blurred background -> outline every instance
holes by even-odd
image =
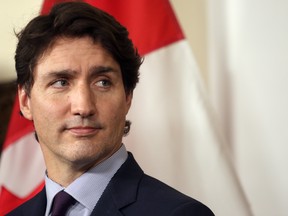
[[[170,0],[192,50],[209,97],[218,126],[222,131],[227,142],[226,148],[230,155],[237,176],[254,216],[287,215],[288,185],[288,99],[287,95],[288,89],[288,2],[284,0],[185,0]],[[39,13],[43,0],[27,0],[23,1],[9,0],[1,3],[0,13],[1,35],[0,45],[1,49],[0,54],[0,139],[2,146],[15,94],[15,85],[14,54],[16,43],[14,31],[19,31],[30,19]],[[222,201],[229,205],[229,200]]]

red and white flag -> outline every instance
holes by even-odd
[[[108,12],[128,28],[133,42],[145,59],[140,71],[140,81],[134,93],[133,104],[128,117],[132,122],[131,134],[124,140],[128,149],[132,151],[143,168],[145,172],[154,176],[183,192],[205,203],[218,215],[248,216],[252,215],[247,201],[236,176],[217,125],[214,118],[195,60],[175,16],[168,0],[146,1],[148,0],[97,1],[87,0],[87,2]],[[26,124],[24,119],[18,116],[19,110],[16,102],[2,157],[0,173],[0,185],[2,189],[0,196],[0,215],[12,209],[36,193],[43,184],[44,166],[41,152],[33,136],[33,128],[30,123]],[[56,0],[46,0],[43,5],[42,13],[47,13]]]
[[[35,139],[34,134],[34,129],[32,123],[21,116],[19,107],[18,98],[16,98],[9,126],[3,148],[0,165],[0,216],[4,215],[19,205],[32,197],[43,188],[43,183],[45,167],[41,150],[39,145]]]

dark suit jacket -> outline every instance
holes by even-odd
[[[111,180],[94,209],[91,215],[95,216],[152,216],[214,216],[210,209],[201,203],[181,193],[161,182],[143,173],[143,172],[130,152],[128,158]],[[46,193],[44,188],[42,191],[30,200],[14,210],[7,216],[42,216],[45,214],[46,204]]]

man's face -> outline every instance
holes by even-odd
[[[19,88],[19,93],[20,105],[22,112],[27,119],[33,120],[38,137],[44,156],[48,171],[50,167],[65,165],[75,166],[77,168],[85,169],[95,165],[112,155],[121,145],[126,115],[130,107],[132,95],[126,95],[122,79],[120,66],[104,48],[98,43],[95,44],[89,37],[75,39],[67,38],[59,38],[53,46],[39,60],[34,71],[34,83],[29,97],[23,88]]]

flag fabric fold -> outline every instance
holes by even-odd
[[[225,215],[248,216],[252,215],[247,201],[236,176],[218,126],[216,122],[195,61],[191,51],[168,0],[148,1],[144,0],[100,1],[87,0],[87,2],[106,11],[111,14],[122,24],[126,26],[135,45],[139,51],[145,58],[141,71],[140,82],[134,93],[133,104],[128,117],[132,122],[131,134],[123,141],[134,154],[146,172],[156,177],[183,192],[198,199],[209,206],[214,211],[215,215]],[[2,189],[0,196],[0,215],[14,208],[22,202],[30,197],[43,186],[44,165],[42,155],[36,142],[32,137],[33,129],[31,122],[26,125],[16,129],[19,125],[23,118],[13,121],[14,116],[19,115],[19,106],[16,102],[1,160],[0,175],[0,185]],[[20,182],[16,189],[8,187],[7,180],[12,177],[8,170],[22,171],[23,178],[28,175],[34,176],[35,181],[29,185],[29,189],[19,189],[23,186]],[[43,4],[41,14],[47,14],[54,3],[60,1],[52,0],[46,0]],[[39,162],[39,166],[26,166],[25,156],[28,161],[33,158],[33,164]],[[24,143],[35,149],[29,153],[25,151]],[[23,158],[23,163],[17,164],[13,162],[19,157]],[[22,130],[26,133],[13,137],[17,132]],[[21,150],[17,149],[22,144]],[[9,201],[9,207],[5,207]],[[18,201],[13,202],[13,198]]]
[[[45,167],[43,157],[39,145],[35,139],[34,134],[34,128],[32,123],[20,115],[20,112],[18,98],[16,97],[8,129],[1,156],[0,169],[0,216],[4,215],[19,205],[31,198],[43,188],[43,183]]]

